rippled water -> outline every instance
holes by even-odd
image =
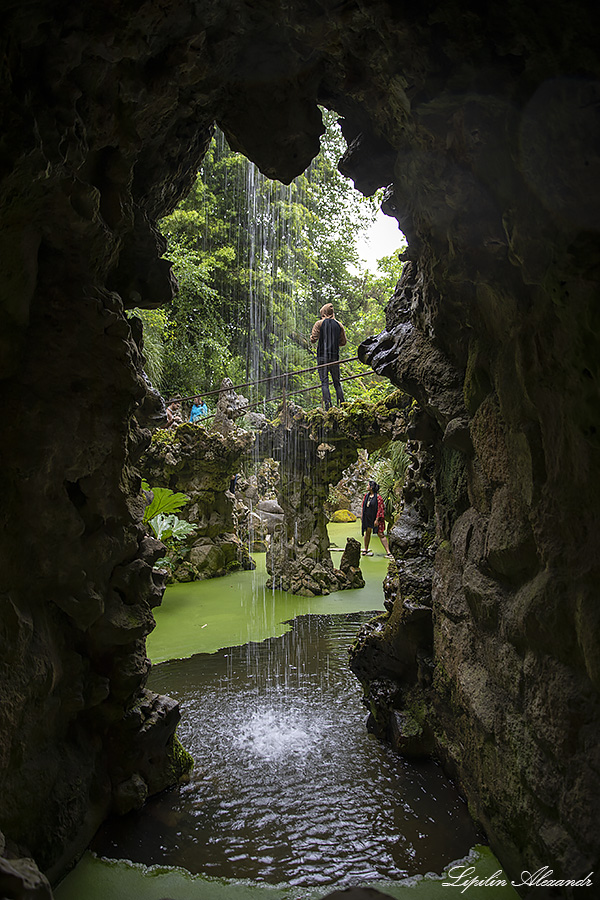
[[[291,633],[262,642],[162,664],[153,670],[151,688],[178,698],[183,712],[179,735],[197,761],[190,782],[151,800],[142,811],[105,824],[91,849],[100,855],[146,863],[181,866],[193,873],[273,884],[340,886],[396,878],[420,872],[441,871],[446,863],[467,853],[478,837],[459,796],[435,764],[410,765],[366,732],[360,686],[348,668],[347,649],[368,613],[337,616],[305,616],[295,620]]]

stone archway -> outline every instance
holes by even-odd
[[[32,854],[53,879],[63,871],[128,785],[142,795],[172,780],[174,708],[145,692],[145,641],[161,591],[151,567],[159,552],[140,527],[143,503],[135,465],[149,438],[144,423],[158,412],[141,370],[140,339],[123,316],[124,307],[169,302],[172,276],[153,222],[173,208],[191,184],[216,119],[231,142],[271,176],[287,181],[305,167],[317,150],[320,128],[317,101],[340,112],[349,149],[342,166],[361,189],[389,185],[386,204],[408,236],[412,273],[389,306],[387,331],[370,350],[373,365],[418,399],[433,455],[439,549],[433,592],[438,741],[508,871],[547,865],[568,878],[597,867],[599,846],[596,748],[599,727],[598,508],[598,318],[596,310],[599,209],[597,21],[584,1],[536,7],[488,3],[485,20],[445,0],[397,9],[392,3],[200,3],[83,5],[35,0],[5,10],[2,81],[1,221],[3,470],[8,488],[2,511],[5,549],[1,585],[0,822],[10,855]],[[467,413],[449,417],[440,401],[440,383],[449,373]],[[155,770],[148,767],[148,719],[162,722]]]
[[[333,565],[324,506],[331,484],[337,483],[345,469],[356,460],[359,449],[377,450],[391,440],[405,440],[411,399],[397,390],[376,405],[351,404],[344,408],[335,408],[324,414],[319,410],[307,415],[300,407],[290,404],[278,422],[269,425],[257,435],[258,451],[278,459],[280,475],[278,498],[284,513],[284,525],[275,533],[267,554],[267,566],[270,577],[268,586],[311,596],[365,585],[360,572],[343,572]],[[351,568],[360,568],[358,554]]]

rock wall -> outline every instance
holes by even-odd
[[[13,381],[6,397],[11,410],[3,438],[7,500],[2,510],[4,550],[0,594],[0,667],[2,698],[0,705],[0,820],[9,852],[32,854],[51,877],[84,848],[108,810],[124,807],[123,795],[130,793],[129,808],[140,804],[148,793],[174,783],[178,777],[173,734],[179,715],[175,702],[144,690],[150,664],[145,655],[145,637],[154,626],[152,608],[160,603],[164,583],[153,567],[162,545],[147,536],[140,519],[144,504],[139,477],[132,467],[149,438],[145,419],[160,411],[142,376],[137,347],[116,295],[92,290],[75,283],[47,285],[32,296],[27,343],[20,357],[26,377],[20,385]]]
[[[540,244],[534,219],[541,211],[532,200],[529,225],[518,232],[527,248],[518,259],[508,249],[503,267],[515,269],[500,288],[501,260],[496,261],[496,279],[476,284],[467,303],[458,304],[452,282],[465,260],[437,259],[446,294],[436,296],[420,267],[410,262],[388,308],[386,331],[362,345],[361,357],[419,400],[419,411],[412,432],[420,441],[419,466],[430,472],[431,504],[424,502],[422,470],[413,472],[407,491],[421,496],[414,520],[401,522],[395,550],[401,550],[398,573],[387,585],[388,616],[361,635],[353,651],[352,666],[365,685],[367,702],[377,727],[408,755],[434,752],[461,783],[472,809],[510,872],[549,866],[563,878],[582,878],[598,867],[600,833],[587,810],[599,808],[598,758],[598,624],[595,602],[598,481],[595,417],[599,398],[586,388],[592,372],[587,279],[569,274],[565,253],[546,236],[544,263],[536,274],[527,268]],[[555,218],[553,223],[580,262],[575,246],[591,237]],[[467,343],[457,340],[466,326],[472,330]],[[434,536],[435,566],[427,562]]]
[[[157,550],[141,529],[142,497],[134,467],[147,440],[143,424],[149,393],[139,373],[138,347],[122,309],[168,303],[174,285],[154,221],[170,211],[192,182],[216,119],[232,144],[269,174],[289,182],[315,155],[322,127],[317,101],[339,111],[349,148],[342,166],[365,192],[386,185],[386,210],[396,216],[409,240],[410,272],[389,311],[387,331],[371,349],[372,364],[418,399],[432,456],[438,550],[432,584],[433,731],[501,860],[512,872],[547,864],[566,877],[598,866],[598,690],[599,376],[597,290],[600,177],[598,19],[589,2],[487,3],[484,18],[450,0],[417,3],[212,0],[103,4],[32,0],[3,9],[1,96],[4,118],[0,147],[0,360],[3,470],[7,487],[1,514],[5,547],[0,573],[1,623],[0,824],[7,837],[5,855],[32,854],[54,878],[83,846],[121,783],[139,796],[160,784],[139,760],[126,759],[119,737],[147,733],[159,714],[146,694],[144,642],[161,589],[151,569]],[[163,750],[177,715],[164,709]]]

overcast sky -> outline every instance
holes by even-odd
[[[365,234],[364,238],[360,239],[358,247],[360,256],[366,263],[368,268],[373,272],[377,271],[377,259],[388,256],[406,246],[406,241],[403,235],[399,230],[396,219],[385,216],[382,212],[378,211],[376,220],[369,230]]]

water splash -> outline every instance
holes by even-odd
[[[360,687],[347,665],[347,649],[366,613],[343,616],[306,616],[295,620],[291,632],[279,638],[163,664],[154,668],[148,685],[181,701],[180,737],[197,762],[188,785],[149,800],[144,810],[106,824],[93,847],[103,856],[182,867],[194,873],[223,878],[249,879],[255,884],[340,887],[399,878],[425,871],[440,871],[448,861],[464,855],[477,839],[464,804],[437,765],[410,765],[366,732]]]
[[[252,712],[248,721],[242,725],[234,740],[235,745],[241,754],[247,754],[249,761],[254,757],[270,762],[296,763],[300,761],[304,762],[309,752],[318,754],[322,746],[324,733],[331,727],[330,717],[311,714],[299,709],[286,707],[277,709],[272,707]]]

